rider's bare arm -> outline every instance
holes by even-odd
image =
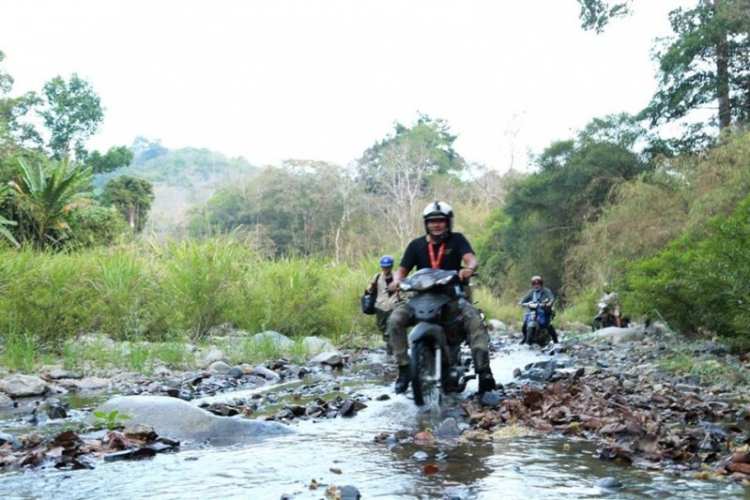
[[[463,255],[462,257],[465,267],[459,271],[459,275],[460,279],[464,280],[469,278],[473,276],[476,272],[478,268],[478,265],[476,257],[474,253],[469,252]]]
[[[393,292],[397,291],[399,282],[409,274],[409,270],[402,266],[399,266],[397,270],[393,275],[393,280],[389,286],[390,291]]]

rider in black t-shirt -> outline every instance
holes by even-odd
[[[461,280],[466,281],[476,272],[478,265],[470,244],[463,234],[452,231],[453,213],[452,208],[446,202],[436,201],[427,206],[423,212],[424,225],[426,234],[411,241],[407,247],[390,287],[395,292],[400,280],[407,276],[414,267],[418,269],[431,268],[457,271]],[[463,317],[462,324],[464,332],[470,344],[476,372],[479,378],[479,393],[494,389],[496,384],[489,365],[489,336],[478,310],[467,301],[460,301],[460,312]],[[392,313],[388,323],[388,335],[392,351],[399,366],[399,373],[395,386],[396,393],[406,392],[410,380],[409,369],[408,344],[406,328],[414,323],[413,310],[407,303],[401,303]],[[462,268],[462,262],[467,266]]]

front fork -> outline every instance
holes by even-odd
[[[442,390],[442,364],[443,354],[440,348],[436,348],[438,349],[434,349],[436,373],[435,374],[437,387]]]

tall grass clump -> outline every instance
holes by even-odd
[[[150,305],[163,295],[157,278],[158,273],[153,264],[138,249],[130,247],[98,250],[92,256],[95,262],[95,268],[90,282],[97,293],[97,308],[101,318],[99,329],[120,340],[134,336],[140,336],[149,331],[150,321],[153,314]]]
[[[12,328],[3,335],[4,339],[0,353],[0,358],[2,366],[27,373],[31,372],[38,355],[39,350],[36,340],[33,335],[21,332],[16,328]]]
[[[245,300],[238,315],[244,318],[243,323],[254,330],[275,330],[289,336],[325,334],[330,331],[332,323],[329,311],[328,300],[334,291],[329,288],[333,281],[326,274],[325,266],[319,261],[314,259],[285,258],[252,266],[245,275]]]
[[[96,318],[90,306],[95,300],[96,293],[87,279],[91,272],[90,260],[80,258],[74,254],[37,252],[28,248],[18,252],[4,252],[0,266],[0,326],[3,332],[16,328],[20,331],[34,334],[40,347],[51,348],[61,347],[63,339],[76,333],[90,330],[96,326]]]
[[[227,320],[227,312],[231,307],[236,295],[234,291],[242,279],[242,267],[239,263],[248,259],[248,250],[232,237],[219,237],[200,241],[187,240],[166,244],[162,258],[164,262],[163,277],[166,313],[171,315],[171,327],[187,330],[192,340],[198,340],[213,326]]]

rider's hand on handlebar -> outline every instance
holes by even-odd
[[[459,271],[459,277],[461,280],[465,280],[474,276],[474,272],[472,269],[468,268],[464,268]]]

